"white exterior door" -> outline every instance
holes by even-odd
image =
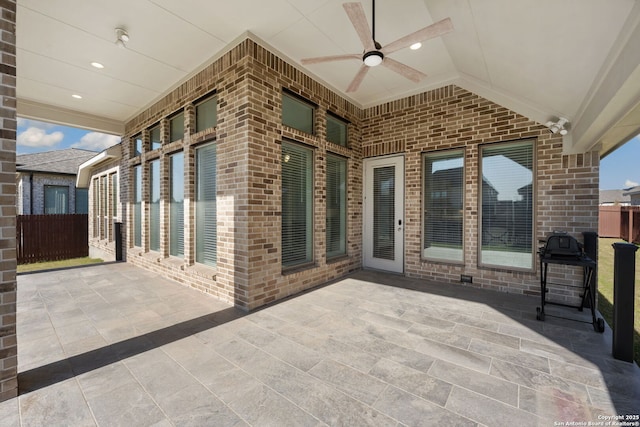
[[[400,273],[404,273],[404,156],[394,156],[384,158],[368,159],[364,160],[364,213],[363,236],[364,252],[363,267]]]

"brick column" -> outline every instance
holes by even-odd
[[[4,0],[0,5],[0,24],[1,50],[0,127],[0,294],[0,402],[17,396],[18,387],[17,380],[16,300],[16,164],[16,59],[15,38],[16,4],[15,0]]]

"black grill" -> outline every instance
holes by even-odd
[[[554,232],[548,236],[545,245],[540,250],[540,254],[542,258],[547,259],[553,258],[560,259],[572,258],[579,259],[585,256],[582,244],[573,237],[565,232]]]

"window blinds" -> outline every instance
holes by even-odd
[[[196,262],[211,266],[215,266],[217,261],[217,219],[216,196],[216,147],[213,143],[197,148],[196,153]]]
[[[313,258],[312,253],[312,247],[313,241],[312,237],[313,199],[312,187],[313,181],[313,150],[299,145],[283,142],[282,147],[282,265],[286,267],[294,266],[311,262]]]
[[[482,148],[481,219],[481,263],[486,264],[529,269],[533,268],[533,216],[534,210],[533,197],[534,157],[533,142],[526,141],[509,144],[498,144]]]
[[[149,163],[150,190],[149,197],[149,225],[150,231],[149,250],[160,251],[160,160],[154,160]]]
[[[171,179],[170,186],[170,224],[169,243],[170,255],[180,257],[184,257],[184,153],[179,153],[170,157],[170,175]]]
[[[326,178],[327,182],[326,187],[326,252],[327,258],[335,257],[346,254],[346,220],[347,216],[346,201],[346,187],[347,159],[331,155],[327,155],[326,164]]]

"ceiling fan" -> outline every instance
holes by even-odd
[[[382,65],[416,83],[426,76],[424,73],[390,58],[389,54],[423,41],[443,35],[453,30],[453,26],[449,17],[444,19],[401,38],[382,47],[375,39],[375,0],[372,0],[372,30],[370,31],[362,4],[354,2],[342,4],[364,47],[364,54],[348,54],[301,59],[301,63],[306,65],[327,62],[355,59],[363,61],[362,66],[346,90],[346,92],[353,92],[357,90],[370,68],[378,65]]]

